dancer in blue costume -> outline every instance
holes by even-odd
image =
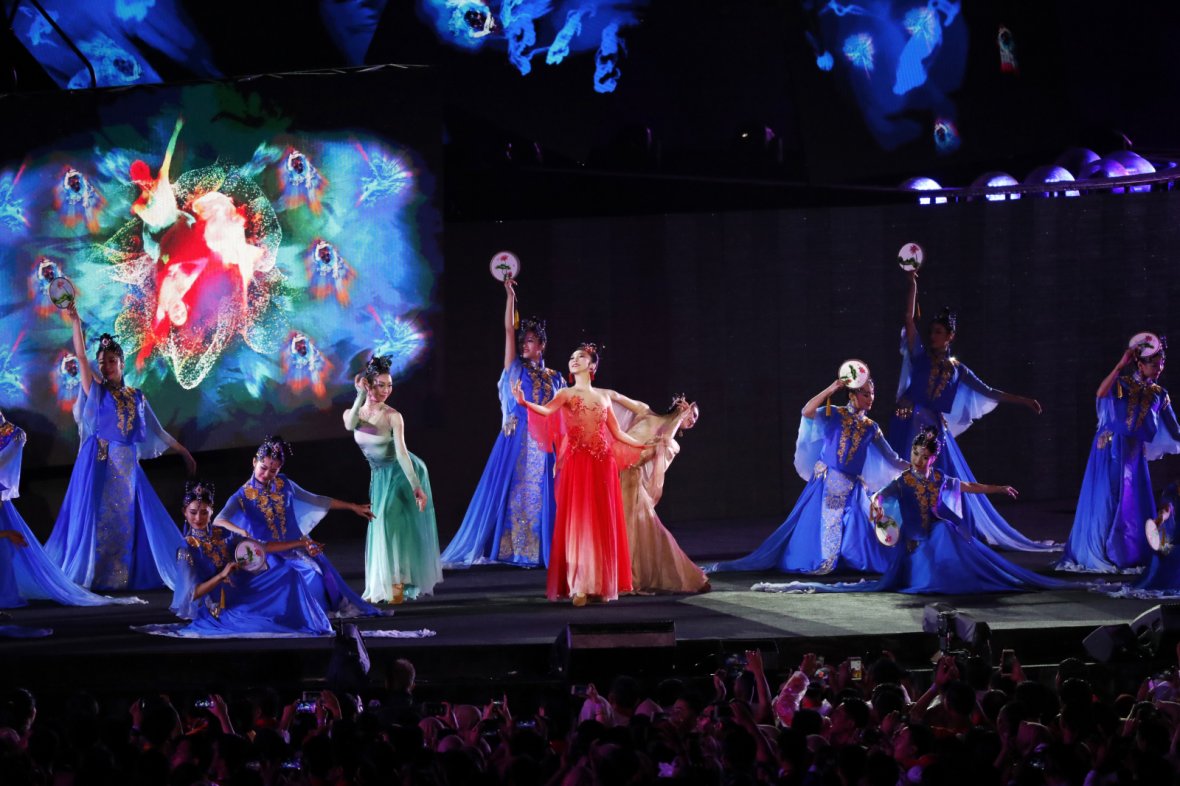
[[[530,568],[548,565],[555,511],[554,490],[554,455],[546,452],[530,435],[525,407],[516,403],[511,391],[519,381],[527,401],[542,405],[548,404],[565,383],[559,373],[545,367],[543,355],[547,340],[545,322],[536,318],[522,320],[519,330],[515,330],[515,281],[508,277],[504,282],[507,298],[504,320],[505,342],[504,369],[498,384],[502,415],[501,430],[459,529],[441,556],[446,568],[464,568],[473,564],[504,563]]]
[[[292,451],[291,446],[278,435],[265,439],[255,453],[252,478],[230,497],[214,523],[238,534],[264,542],[276,541],[285,542],[300,540],[314,528],[330,509],[350,510],[366,520],[374,519],[369,505],[346,502],[308,492],[279,472]],[[268,555],[267,561],[273,568],[284,562],[298,572],[326,613],[334,617],[347,617],[377,615],[381,613],[349,588],[333,565],[318,549],[297,548]]]
[[[173,595],[172,610],[189,623],[141,626],[135,630],[152,634],[189,638],[223,637],[262,638],[327,635],[332,632],[330,621],[319,603],[299,574],[287,561],[277,561],[255,574],[241,569],[234,555],[241,536],[222,528],[209,526],[213,515],[214,493],[212,484],[189,482],[184,496],[185,544],[176,555],[179,579]],[[305,537],[292,541],[273,541],[263,545],[268,554],[300,549],[313,554],[318,552],[319,544]]]
[[[1100,585],[1092,588],[1104,590],[1117,597],[1160,598],[1174,598],[1180,596],[1180,551],[1177,547],[1177,513],[1180,509],[1180,481],[1172,481],[1164,491],[1155,519],[1159,536],[1158,548],[1152,551],[1149,564],[1143,576],[1131,585],[1122,584]]]
[[[1078,571],[1119,572],[1146,565],[1150,554],[1144,528],[1145,521],[1156,512],[1147,463],[1167,453],[1180,452],[1180,429],[1167,392],[1156,383],[1166,360],[1163,346],[1149,356],[1135,347],[1127,349],[1097,390],[1098,427],[1088,459],[1073,525],[1058,569]],[[1134,362],[1137,369],[1130,375],[1122,375],[1123,370]]]
[[[923,345],[915,321],[917,302],[917,272],[908,272],[909,277],[901,351],[903,358],[896,411],[889,425],[888,440],[895,451],[904,456],[918,431],[929,426],[937,428],[944,443],[937,468],[945,474],[970,482],[975,479],[955,439],[976,420],[993,410],[1000,403],[1020,404],[1040,415],[1042,407],[1035,399],[1007,393],[987,386],[967,367],[951,356],[950,349],[957,326],[956,315],[947,309],[933,319],[928,331],[928,345]],[[965,500],[964,523],[968,530],[988,543],[1006,549],[1026,551],[1050,551],[1060,547],[1031,540],[1012,527],[983,495],[973,495]]]
[[[50,600],[64,605],[93,606],[112,604],[141,604],[146,602],[135,597],[112,598],[91,593],[69,580],[62,571],[47,555],[12,503],[18,497],[23,447],[27,439],[23,430],[8,422],[0,411],[0,608],[23,607],[30,600]]]
[[[389,357],[372,357],[354,381],[357,394],[353,407],[343,413],[345,428],[352,432],[371,469],[370,500],[375,518],[369,523],[365,553],[366,575],[364,599],[371,602],[387,601],[394,604],[431,593],[442,578],[436,520],[426,465],[407,450],[404,437],[404,420],[399,412],[384,403],[392,391]]]
[[[889,565],[889,553],[876,539],[869,517],[868,496],[898,476],[908,466],[889,447],[879,426],[866,416],[876,396],[871,378],[860,388],[850,389],[848,407],[821,406],[831,395],[847,386],[847,380],[838,379],[806,403],[802,411],[794,463],[796,470],[808,483],[786,521],[757,549],[745,558],[704,567],[707,572],[775,569],[790,573],[825,574],[840,570],[882,573]]]
[[[879,527],[889,520],[897,522],[900,530],[900,540],[893,546],[889,568],[879,580],[822,585],[812,582],[793,582],[785,584],[756,583],[753,590],[776,592],[895,592],[915,594],[966,594],[1066,588],[1066,583],[1036,574],[1012,564],[971,535],[963,525],[963,494],[1005,494],[1015,499],[1017,492],[1011,487],[963,481],[934,468],[941,445],[938,428],[927,427],[914,439],[911,454],[911,468],[878,493],[873,504],[873,517]]]
[[[138,590],[175,586],[176,572],[175,553],[183,542],[179,531],[140,468],[139,459],[156,457],[170,447],[180,453],[190,474],[197,468],[191,454],[161,427],[143,393],[124,384],[124,352],[111,336],[103,333],[96,356],[102,380],[95,380],[88,363],[79,363],[80,389],[74,412],[80,428],[81,444],[64,501],[44,550],[72,581],[89,589]],[[87,355],[78,312],[71,306],[66,313],[72,324],[74,353],[80,360]]]

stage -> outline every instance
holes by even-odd
[[[1084,583],[1098,577],[1065,577],[1077,583],[1077,590],[978,596],[911,596],[885,593],[832,595],[776,594],[748,591],[755,581],[784,580],[780,574],[732,573],[712,575],[712,592],[699,595],[627,596],[614,603],[574,608],[568,603],[550,603],[544,598],[545,572],[492,565],[447,573],[435,596],[397,606],[393,617],[357,620],[359,629],[435,630],[436,636],[416,639],[368,638],[375,677],[392,658],[407,656],[415,663],[424,690],[445,694],[459,686],[510,686],[604,679],[621,670],[651,676],[701,676],[713,672],[729,655],[754,646],[766,652],[768,669],[789,668],[808,650],[832,660],[889,649],[910,668],[923,668],[937,647],[934,635],[921,632],[924,606],[942,601],[991,626],[993,651],[1012,646],[1026,665],[1054,663],[1070,655],[1084,656],[1081,640],[1098,625],[1127,622],[1157,602],[1115,598],[1085,590]],[[332,651],[332,639],[188,640],[152,636],[132,631],[131,626],[174,621],[167,609],[169,592],[139,593],[150,605],[76,608],[40,603],[11,611],[11,623],[55,629],[48,639],[0,639],[0,669],[11,681],[49,690],[209,690],[268,684],[295,689],[321,680]],[[683,522],[672,526],[684,549],[702,562],[739,556],[751,550],[778,524],[777,520]],[[320,533],[335,563],[353,587],[362,584],[364,544],[355,527]],[[1061,505],[1021,505],[1012,522],[1034,537],[1060,539],[1066,534],[1073,512]],[[554,645],[571,623],[593,632],[608,648],[566,651]],[[1024,567],[1047,573],[1052,554],[1005,554]],[[654,642],[670,621],[676,644]]]

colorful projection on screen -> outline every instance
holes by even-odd
[[[523,75],[528,75],[539,56],[544,55],[543,63],[550,66],[560,64],[573,52],[595,51],[594,90],[601,93],[614,92],[621,75],[620,62],[627,52],[619,30],[639,23],[638,12],[647,5],[647,0],[559,0],[555,3],[550,0],[418,0],[419,15],[432,23],[442,41],[471,51],[493,46],[506,49],[509,61]]]
[[[47,415],[63,431],[73,430],[70,408],[77,395],[79,359],[70,353],[69,325],[50,298],[50,282],[63,275],[73,281],[88,338],[109,330],[125,348],[129,383],[146,391],[162,418],[183,421],[200,434],[196,448],[249,440],[331,406],[331,396],[352,392],[352,376],[370,352],[391,355],[394,375],[404,377],[426,354],[429,340],[421,315],[429,309],[437,269],[432,180],[421,153],[373,133],[298,133],[285,118],[257,114],[252,123],[224,119],[250,103],[228,88],[209,85],[186,90],[180,103],[161,107],[136,128],[94,133],[66,150],[57,146],[0,172],[0,260],[9,278],[0,296],[0,406],[17,406]]]
[[[928,0],[924,3],[887,0],[850,5],[832,0],[802,0],[808,24],[804,35],[813,53],[817,69],[841,80],[854,96],[871,134],[884,149],[892,150],[925,136],[939,153],[951,153],[959,147],[955,107],[950,95],[961,85],[966,66],[967,31],[959,0]]]

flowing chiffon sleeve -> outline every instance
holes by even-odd
[[[821,406],[812,419],[801,415],[794,457],[794,467],[798,475],[805,481],[810,481],[816,464],[820,459],[824,445],[825,433],[825,427],[830,416],[824,415],[824,407]]]
[[[139,459],[148,459],[160,456],[170,447],[170,437],[160,424],[145,395],[142,399],[143,406],[144,432],[144,440],[137,445],[137,454]]]
[[[556,452],[560,455],[565,435],[565,427],[563,409],[559,409],[548,415],[543,415],[526,408],[528,415],[528,427],[531,438],[546,452]]]
[[[514,415],[517,404],[511,388],[521,379],[523,365],[519,359],[515,357],[509,367],[503,370],[497,386],[502,418],[502,432],[506,435],[510,435],[517,426]]]
[[[612,449],[618,469],[623,470],[634,466],[642,460],[643,447],[632,446],[614,438],[615,429],[622,431],[612,409],[608,407],[606,411],[608,436],[612,441]],[[613,421],[614,428],[610,427]]]
[[[177,568],[175,577],[174,594],[170,608],[178,617],[191,620],[196,618],[200,607],[200,601],[194,598],[196,588],[200,582],[191,552],[187,546],[182,546],[176,552]]]
[[[946,416],[947,426],[951,433],[957,437],[968,429],[972,423],[995,409],[999,402],[998,393],[984,383],[966,366],[958,363],[959,380],[950,412]]]
[[[886,487],[909,467],[909,463],[903,460],[896,454],[888,443],[879,425],[874,424],[874,436],[867,449],[866,457],[861,477],[870,493]]]
[[[88,395],[83,387],[79,385],[77,398],[71,410],[79,429],[79,449],[96,429],[101,399],[101,385],[97,382],[92,382],[90,395]]]
[[[1153,439],[1145,445],[1145,454],[1149,461],[1155,460],[1166,454],[1180,453],[1180,425],[1170,402],[1170,398],[1166,392],[1162,393],[1163,399],[1158,415],[1159,422]]]
[[[304,535],[308,535],[330,510],[332,498],[314,494],[305,490],[288,478],[284,478],[285,482],[290,485],[294,499],[296,503],[294,513],[300,532]]]
[[[19,488],[23,448],[26,440],[23,430],[14,427],[14,431],[7,445],[0,452],[0,501],[9,501],[19,496]]]
[[[945,476],[940,494],[940,506],[953,515],[957,523],[962,519],[963,511],[961,483],[959,479],[951,476]]]
[[[909,387],[912,373],[912,359],[909,344],[907,340],[905,326],[901,328],[900,341],[900,353],[902,356],[902,362],[896,398],[898,400],[902,399]],[[916,340],[915,345],[920,351],[921,345],[920,341]]]

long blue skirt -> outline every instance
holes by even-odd
[[[873,527],[866,514],[868,505],[863,484],[836,470],[830,469],[813,475],[784,523],[752,553],[740,559],[704,566],[705,572],[747,571],[775,569],[787,573],[825,574],[842,569],[882,574],[889,566],[890,554],[877,538]]]
[[[521,421],[510,435],[499,434],[458,531],[440,557],[445,568],[464,568],[473,564],[502,563],[526,567],[548,566],[554,523],[554,455],[545,452],[528,434],[527,426]]]
[[[135,445],[109,443],[105,458],[99,459],[99,440],[92,435],[83,444],[73,469],[63,504],[45,548],[46,552],[71,581],[87,588],[110,590],[147,590],[176,586],[176,553],[184,544],[181,534],[151,486],[137,460]]]

